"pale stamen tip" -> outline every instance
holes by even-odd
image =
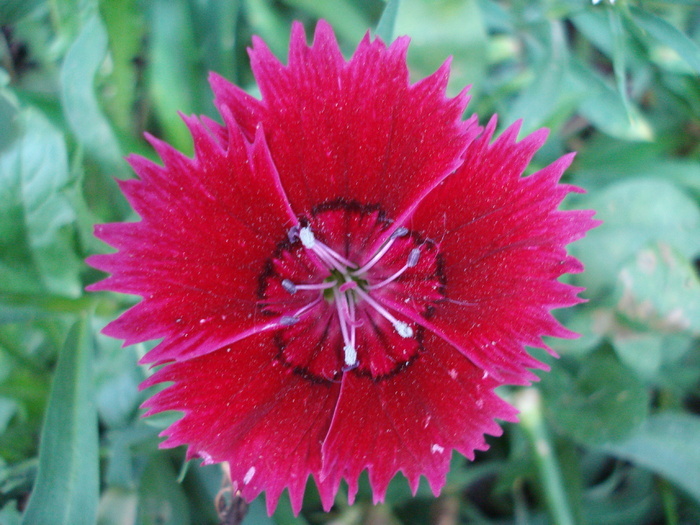
[[[356,350],[353,345],[348,344],[344,346],[344,360],[347,367],[352,367],[354,368],[357,364],[357,354]]]
[[[409,254],[409,255],[407,263],[407,267],[411,268],[416,266],[419,260],[421,253],[419,248],[413,248]]]
[[[284,316],[280,318],[279,324],[283,326],[290,326],[295,324],[299,322],[299,318],[298,317],[288,316]]]
[[[305,227],[300,229],[299,233],[299,237],[304,247],[311,249],[315,246],[315,237],[310,227]]]
[[[407,228],[403,227],[398,227],[392,234],[390,239],[394,239],[405,236],[409,231]]]
[[[296,241],[299,237],[300,226],[296,225],[289,229],[288,234],[287,232],[289,242],[292,243]]]
[[[396,321],[393,325],[395,329],[400,336],[404,338],[408,338],[412,337],[413,333],[413,329],[406,323],[401,321]]]
[[[297,290],[297,286],[290,280],[288,279],[284,279],[281,284],[284,289],[289,293],[291,294],[295,294]]]

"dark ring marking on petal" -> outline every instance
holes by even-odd
[[[279,241],[258,277],[258,297],[257,314],[283,319],[273,339],[277,349],[277,361],[313,382],[338,382],[344,373],[363,375],[377,382],[393,376],[408,367],[423,353],[424,328],[406,318],[402,308],[386,310],[381,301],[385,298],[427,318],[433,317],[444,297],[447,283],[444,257],[437,242],[405,227],[399,228],[400,234],[390,237],[375,254],[365,252],[394,223],[380,206],[340,198],[316,205],[310,212],[310,218],[299,217],[299,230],[307,229],[315,243],[303,243],[300,234],[289,234]],[[363,320],[355,324],[355,314],[338,308],[339,295],[350,294],[356,298],[349,303],[351,309],[363,312]],[[337,264],[348,265],[351,271],[338,273]],[[312,259],[310,255],[317,255],[325,267]]]

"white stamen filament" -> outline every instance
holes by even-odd
[[[331,288],[338,283],[334,280],[328,281],[324,281],[319,283],[313,284],[294,284],[290,279],[284,279],[281,284],[285,290],[291,294],[295,294],[299,290],[323,290]]]
[[[323,300],[330,300],[324,290],[332,289],[343,342],[344,372],[359,366],[357,348],[357,327],[363,325],[362,321],[358,322],[356,309],[359,302],[364,302],[390,322],[401,338],[411,338],[415,333],[409,324],[398,319],[368,292],[385,286],[399,278],[406,270],[417,265],[421,255],[421,248],[413,248],[410,252],[405,265],[389,277],[371,285],[366,282],[363,276],[385,256],[397,238],[407,235],[410,231],[404,227],[398,227],[368,262],[361,267],[341,255],[316,238],[310,226],[295,226],[287,232],[291,242],[300,240],[305,249],[312,251],[329,271],[335,271],[342,275],[342,279],[333,279],[311,284],[297,284],[289,279],[282,279],[281,286],[290,294],[294,294],[301,290],[318,291],[318,297],[291,315],[281,317],[278,323],[282,326],[290,326],[299,322],[301,316],[311,310]]]
[[[407,269],[415,266],[418,262],[420,255],[420,248],[415,248],[410,251],[407,263],[399,270],[389,277],[379,282],[367,287],[371,290],[380,288],[392,282],[402,275]]]
[[[361,268],[352,272],[353,276],[359,276],[365,273],[370,269],[384,256],[391,246],[396,238],[401,237],[407,234],[408,230],[403,227],[401,227],[396,230],[373,257]]]
[[[322,293],[317,298],[298,310],[291,316],[282,316],[279,322],[281,326],[290,326],[297,323],[300,319],[301,315],[314,307],[322,300]]]
[[[353,268],[357,266],[352,262],[346,258],[336,252],[320,241],[316,241],[316,246],[328,254],[329,256],[345,265],[347,267]]]
[[[412,328],[406,323],[397,319],[378,302],[360,288],[358,288],[354,291],[380,314],[390,322],[391,322],[394,328],[401,337],[406,338],[412,337],[413,333]]]
[[[337,288],[334,291],[334,296],[339,319],[339,322],[344,343],[344,361],[347,366],[352,366],[356,364],[357,360],[357,354],[355,346],[355,325],[354,318],[355,314],[354,307],[349,304],[349,294],[340,292]]]
[[[314,252],[329,269],[337,271],[343,275],[348,275],[348,267],[352,268],[356,265],[316,239],[310,227],[304,227],[299,230],[299,237],[304,247]]]

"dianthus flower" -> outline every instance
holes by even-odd
[[[129,344],[162,338],[142,361],[163,366],[143,384],[172,383],[145,403],[150,414],[173,409],[185,414],[165,431],[164,447],[188,446],[188,457],[201,457],[205,463],[228,462],[233,483],[248,502],[266,490],[268,511],[273,511],[284,488],[288,489],[294,511],[299,512],[308,476],[315,478],[324,507],[329,510],[343,478],[348,484],[351,503],[362,471],[367,469],[375,501],[383,500],[389,481],[401,470],[414,492],[423,474],[436,495],[443,486],[453,449],[473,459],[474,451],[488,448],[483,435],[502,433],[494,418],[513,422],[516,411],[493,393],[498,384],[526,384],[536,377],[528,369],[544,366],[526,352],[525,345],[546,348],[541,336],[572,336],[550,315],[550,309],[576,304],[578,289],[557,280],[561,275],[583,269],[564,249],[593,225],[590,212],[557,210],[566,194],[577,189],[557,182],[573,158],[570,154],[528,177],[522,174],[547,133],[540,130],[517,143],[518,125],[511,126],[494,142],[495,117],[482,129],[474,118],[462,120],[467,94],[446,98],[449,65],[411,85],[406,63],[407,37],[388,45],[365,36],[350,61],[343,59],[330,25],[320,21],[310,47],[300,23],[293,26],[288,65],[281,64],[258,38],[249,53],[262,97],[258,100],[213,73],[211,83],[223,125],[207,118],[184,117],[195,142],[193,159],[150,136],[163,166],[135,155],[128,159],[140,178],[119,183],[141,222],[98,225],[96,235],[119,251],[89,258],[92,265],[113,275],[90,288],[139,295],[144,299],[106,327],[104,332]]]

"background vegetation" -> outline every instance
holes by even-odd
[[[588,303],[561,314],[567,325],[583,334],[577,341],[551,343],[562,356],[532,389],[503,389],[502,394],[523,409],[522,424],[505,424],[505,433],[472,463],[456,457],[443,497],[435,501],[423,485],[413,500],[401,475],[392,483],[386,505],[372,508],[366,483],[355,506],[348,508],[341,494],[331,514],[322,514],[314,489],[309,490],[303,513],[295,519],[284,497],[278,512],[268,519],[261,499],[252,504],[245,524],[593,523],[600,524],[700,523],[700,285],[698,274],[700,243],[700,6],[694,0],[592,2],[584,0],[392,0],[379,32],[411,35],[410,64],[416,79],[431,73],[448,55],[454,56],[452,90],[473,84],[470,112],[477,111],[483,122],[498,112],[503,127],[521,117],[527,132],[546,125],[553,133],[534,163],[542,167],[568,150],[580,152],[566,178],[589,191],[568,205],[596,209],[606,223],[571,248],[588,269],[573,281],[587,287]],[[138,407],[145,395],[136,388],[147,372],[135,364],[148,345],[120,349],[120,343],[98,334],[101,327],[133,302],[124,296],[85,293],[84,286],[101,278],[82,259],[108,249],[92,237],[93,223],[133,218],[112,179],[132,177],[123,157],[131,151],[153,156],[141,136],[145,129],[190,152],[190,137],[176,112],[214,114],[206,72],[212,69],[255,92],[245,49],[254,33],[262,36],[279,56],[285,56],[291,21],[300,18],[310,29],[320,16],[332,23],[347,53],[367,30],[374,30],[386,4],[381,0],[1,0],[0,5],[0,456],[0,523],[200,524],[218,522],[213,502],[222,482],[221,468],[185,464],[183,450],[158,451],[158,435],[168,418],[140,419]]]

